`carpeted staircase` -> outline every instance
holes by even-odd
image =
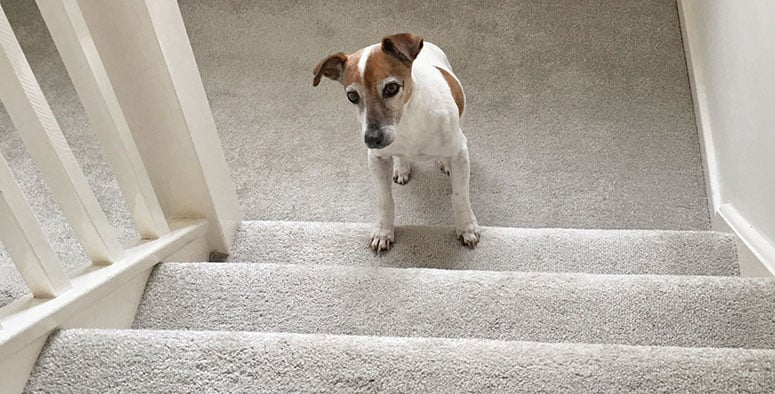
[[[153,272],[131,330],[64,330],[54,335],[46,346],[26,389],[33,392],[66,391],[78,392],[143,391],[165,392],[216,391],[243,392],[327,391],[348,392],[683,392],[771,392],[775,387],[775,280],[737,277],[735,244],[729,235],[713,232],[485,228],[481,247],[473,252],[458,245],[450,228],[426,226],[400,227],[395,249],[383,256],[373,256],[366,246],[368,226],[358,224],[244,221],[230,263],[162,263]]]
[[[775,279],[740,278],[734,237],[710,230],[701,160],[675,0],[422,2],[384,1],[368,5],[346,1],[290,2],[226,0],[179,0],[245,216],[263,221],[243,221],[228,262],[160,263],[151,276],[131,330],[66,329],[55,333],[44,348],[27,385],[28,392],[727,392],[775,392]],[[448,179],[430,166],[418,166],[409,185],[396,188],[397,242],[389,253],[376,257],[366,245],[373,213],[373,192],[354,116],[336,85],[311,89],[311,66],[328,53],[354,50],[396,31],[414,31],[445,48],[468,93],[466,128],[472,155],[472,201],[480,222],[488,226],[476,251],[460,247],[451,228]],[[131,220],[101,155],[33,2],[1,0],[94,191],[123,239],[131,238]],[[86,260],[14,134],[3,133],[0,144],[69,271]],[[0,249],[0,306],[25,292]],[[12,129],[6,115],[0,112],[0,126]]]

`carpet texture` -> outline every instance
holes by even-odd
[[[57,334],[49,341],[25,392],[61,392],[63,387],[79,393],[143,392],[262,392],[417,393],[483,392],[492,393],[546,393],[611,392],[646,393],[775,392],[775,350],[704,349],[571,344],[550,344],[499,341],[337,336],[230,332],[65,330]]]
[[[302,391],[365,392],[775,392],[775,279],[740,278],[733,238],[710,230],[702,166],[675,0],[531,1],[354,2],[349,1],[179,0],[245,217],[256,221],[243,223],[228,263],[160,263],[151,276],[131,330],[63,330],[50,337],[28,383],[27,392],[271,392]],[[384,256],[372,256],[365,242],[374,214],[374,193],[354,112],[335,82],[311,87],[311,68],[328,53],[355,50],[401,30],[415,32],[445,49],[468,94],[464,130],[470,142],[472,164],[471,199],[485,236],[475,252],[460,247],[452,235],[449,179],[428,163],[416,164],[409,185],[395,188],[398,227],[396,249]],[[0,0],[76,157],[121,240],[134,239],[133,223],[114,179],[33,1]],[[69,273],[88,262],[25,150],[7,114],[0,110],[0,147]],[[0,249],[0,308],[26,291]]]
[[[553,342],[611,343],[637,345],[766,348],[775,348],[775,279],[675,276],[561,274],[326,266],[222,263],[163,263],[152,274],[133,326],[142,329],[228,330],[392,336],[462,337]]]
[[[401,226],[396,229],[397,242],[389,253],[377,256],[366,246],[371,229],[370,224],[255,221],[247,221],[242,223],[236,236],[230,261],[291,264],[358,265],[393,267],[412,267],[505,271],[577,272],[611,274],[734,275],[739,271],[734,239],[731,235],[717,232],[644,230],[604,230],[484,228],[480,246],[475,251],[461,247],[452,227],[420,226]]]
[[[480,224],[489,226],[705,230],[709,225],[701,160],[675,3],[671,0],[639,1],[488,1],[471,3],[459,0],[414,4],[394,0],[356,5],[344,0],[285,2],[230,0],[180,0],[181,9],[237,189],[242,209],[248,219],[353,222],[372,222],[374,192],[367,169],[365,145],[359,140],[355,113],[334,82],[311,87],[311,68],[330,52],[355,50],[394,32],[413,31],[445,48],[468,97],[465,125],[472,157],[471,199]],[[122,240],[134,239],[132,220],[34,1],[0,0],[55,114],[96,195]],[[11,165],[63,263],[70,273],[88,261],[22,144],[7,114],[0,108],[0,150]],[[395,191],[398,224],[451,225],[450,181],[432,166],[418,165],[410,184]],[[18,275],[0,277],[0,307],[25,292]],[[0,264],[9,264],[9,258],[0,247]]]

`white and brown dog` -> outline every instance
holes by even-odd
[[[480,231],[470,203],[469,191],[470,164],[466,138],[462,132],[460,122],[465,103],[465,98],[460,82],[454,75],[446,55],[439,47],[411,34],[396,34],[384,38],[381,43],[369,46],[351,54],[337,53],[324,58],[314,69],[313,86],[318,86],[322,75],[343,84],[348,100],[358,107],[364,141],[368,148],[369,167],[377,187],[379,217],[369,243],[375,252],[387,251],[394,240],[394,203],[391,190],[391,179],[398,184],[407,184],[411,171],[411,160],[436,159],[440,169],[452,176],[452,201],[457,235],[465,246],[474,248],[480,240]]]

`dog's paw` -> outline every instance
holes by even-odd
[[[457,235],[462,244],[467,247],[473,249],[477,246],[480,240],[481,236],[479,227],[475,224],[470,224],[457,230]]]
[[[410,179],[411,171],[411,166],[407,164],[396,165],[393,171],[393,181],[400,185],[404,185],[408,183]]]
[[[437,160],[436,164],[440,171],[447,175],[450,175],[450,165],[448,160],[443,159],[441,160]]]
[[[408,183],[410,179],[410,174],[406,173],[407,174],[398,174],[394,173],[393,177],[393,181],[398,184],[400,185],[404,185]]]
[[[370,241],[370,246],[375,253],[379,253],[384,251],[388,251],[391,247],[394,241],[394,233],[393,229],[389,229],[377,228],[372,233]]]

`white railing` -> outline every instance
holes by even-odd
[[[124,248],[108,222],[71,151],[27,61],[4,11],[0,8],[0,98],[34,162],[92,263],[78,274],[67,276],[5,159],[0,155],[0,238],[31,293],[0,310],[0,392],[19,392],[48,334],[59,327],[128,327],[152,266],[167,257],[182,260],[205,259],[210,252],[228,253],[233,234],[241,215],[207,100],[176,0],[142,0],[107,2],[100,0],[37,0],[37,4],[119,185],[134,220],[139,242]]]

